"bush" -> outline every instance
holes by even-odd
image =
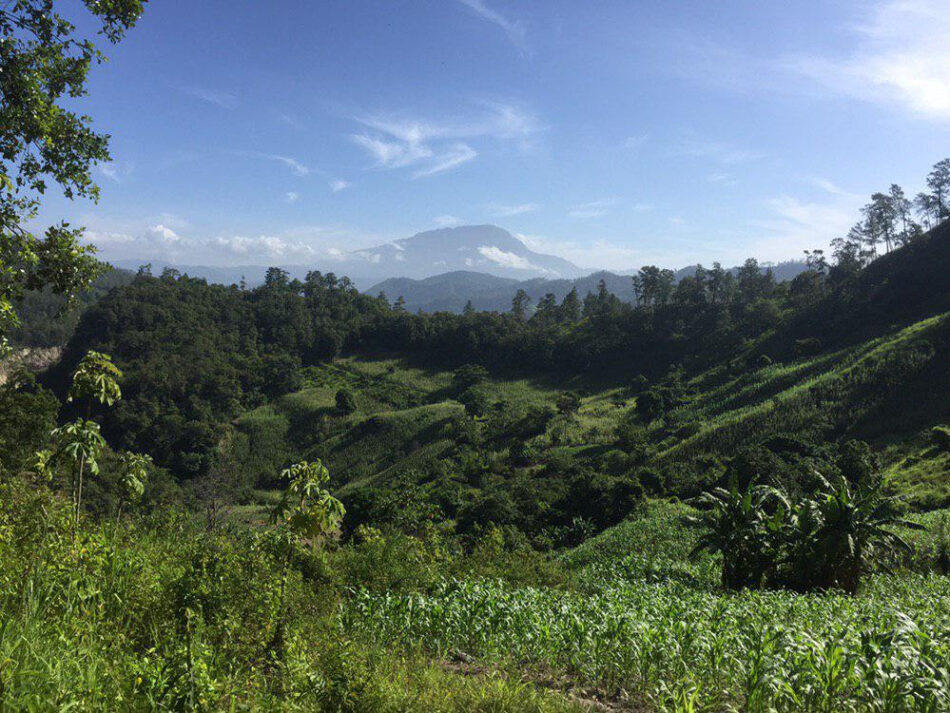
[[[931,432],[931,437],[935,445],[944,451],[950,451],[950,426],[942,425],[932,427]]]
[[[339,389],[335,396],[335,402],[337,411],[342,414],[350,414],[356,411],[357,407],[356,401],[352,392],[347,389]]]

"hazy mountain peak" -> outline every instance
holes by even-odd
[[[354,252],[344,264],[354,274],[365,276],[423,278],[451,271],[477,271],[504,277],[523,279],[542,277],[553,279],[579,276],[584,272],[572,263],[562,258],[532,251],[523,242],[506,230],[494,225],[473,225],[429,230],[387,244]],[[337,272],[345,271],[337,267]]]

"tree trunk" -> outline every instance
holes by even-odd
[[[80,515],[81,509],[83,478],[84,465],[85,461],[85,456],[83,455],[80,459],[78,473],[78,483],[76,501],[76,520],[78,521]]]

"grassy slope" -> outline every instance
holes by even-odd
[[[950,456],[929,445],[929,428],[950,419],[950,404],[942,396],[950,391],[950,313],[926,319],[882,336],[822,354],[751,369],[744,365],[733,373],[726,364],[694,377],[687,385],[687,401],[644,430],[652,451],[646,465],[684,462],[708,452],[729,456],[738,448],[780,434],[817,440],[866,439],[882,453],[891,479],[920,506],[937,507],[950,503]],[[250,440],[248,463],[258,476],[272,474],[290,459],[322,457],[347,491],[376,484],[396,474],[449,455],[454,445],[452,421],[465,418],[462,406],[450,397],[451,372],[418,370],[395,360],[348,358],[308,371],[309,387],[241,416],[236,425]],[[616,403],[635,404],[616,383],[626,378],[620,374],[613,385],[601,377],[598,383],[575,378],[569,386],[583,394],[582,406],[574,418],[557,418],[546,434],[531,439],[539,450],[569,450],[583,459],[614,448],[614,430],[625,409]],[[564,385],[527,378],[501,377],[484,386],[490,401],[504,401],[512,411],[553,404]],[[344,416],[335,411],[335,393],[344,386],[356,394],[357,412]]]

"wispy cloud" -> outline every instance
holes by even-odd
[[[465,143],[459,142],[451,146],[447,149],[434,156],[434,161],[428,166],[418,170],[413,173],[413,178],[420,178],[434,175],[448,171],[476,158],[478,154],[472,147]]]
[[[238,104],[238,98],[233,94],[222,91],[203,88],[195,88],[193,87],[183,90],[188,94],[208,103],[227,109],[234,109]]]
[[[624,148],[632,151],[640,148],[648,141],[649,137],[647,134],[641,134],[628,137],[624,140],[623,145]]]
[[[486,207],[493,216],[502,217],[511,217],[537,211],[540,206],[536,203],[525,203],[516,205],[490,204]]]
[[[584,268],[621,270],[644,264],[642,261],[644,253],[641,249],[601,239],[580,241],[576,240],[560,240],[538,235],[517,234],[518,238],[527,246],[534,251],[558,255]]]
[[[860,195],[846,190],[829,180],[821,177],[811,177],[806,181],[817,187],[829,194],[854,200],[861,199]]]
[[[338,193],[347,189],[353,185],[351,183],[345,180],[341,179],[334,179],[329,182],[330,189],[334,193]]]
[[[356,117],[357,121],[370,131],[352,135],[352,140],[372,157],[376,167],[388,169],[413,168],[412,177],[420,178],[443,173],[475,159],[479,152],[471,143],[486,139],[500,142],[525,141],[540,129],[537,120],[531,114],[514,105],[495,102],[481,102],[482,114],[473,119],[442,121],[409,117],[402,115],[377,115]]]
[[[706,159],[729,166],[754,162],[765,157],[764,153],[736,146],[727,142],[707,139],[697,137],[694,132],[687,132],[680,144],[673,149],[672,154],[677,156]]]
[[[287,203],[296,203],[299,199],[299,193],[292,191],[285,193],[285,198],[284,198]]]
[[[781,260],[800,256],[803,249],[825,248],[832,239],[845,234],[850,226],[857,220],[862,199],[854,194],[829,192],[826,200],[808,201],[783,194],[769,199],[765,205],[767,214],[750,222],[757,235],[749,241],[743,241],[746,252],[761,259]]]
[[[301,177],[307,176],[311,173],[311,169],[293,157],[275,154],[260,153],[259,155],[263,158],[281,163],[289,169],[294,174]]]
[[[439,227],[452,227],[460,225],[464,222],[462,219],[452,215],[441,215],[434,218],[432,222]]]
[[[719,171],[721,172],[713,172],[706,177],[707,182],[720,185],[727,186],[735,185],[738,181],[731,173]]]
[[[577,219],[587,219],[599,217],[606,215],[610,207],[616,203],[616,199],[612,198],[605,198],[577,205],[568,211],[568,216]]]
[[[500,12],[488,6],[481,0],[455,0],[469,8],[475,13],[487,21],[494,24],[502,29],[512,43],[523,53],[527,52],[525,28],[522,24],[508,18]]]
[[[905,109],[916,115],[936,120],[950,120],[950,44],[946,41],[950,33],[950,4],[945,0],[887,0],[874,4],[858,4],[866,13],[851,30],[855,40],[853,48],[843,56],[805,54],[788,57],[782,62],[786,68],[836,93]]]
[[[477,251],[482,257],[495,264],[501,267],[519,270],[527,270],[548,272],[550,271],[532,263],[526,258],[515,253],[506,251],[496,246],[478,246]]]
[[[104,163],[97,165],[98,172],[107,179],[117,183],[121,183],[122,179],[132,173],[134,166],[132,163],[121,163],[113,161],[112,162]]]

